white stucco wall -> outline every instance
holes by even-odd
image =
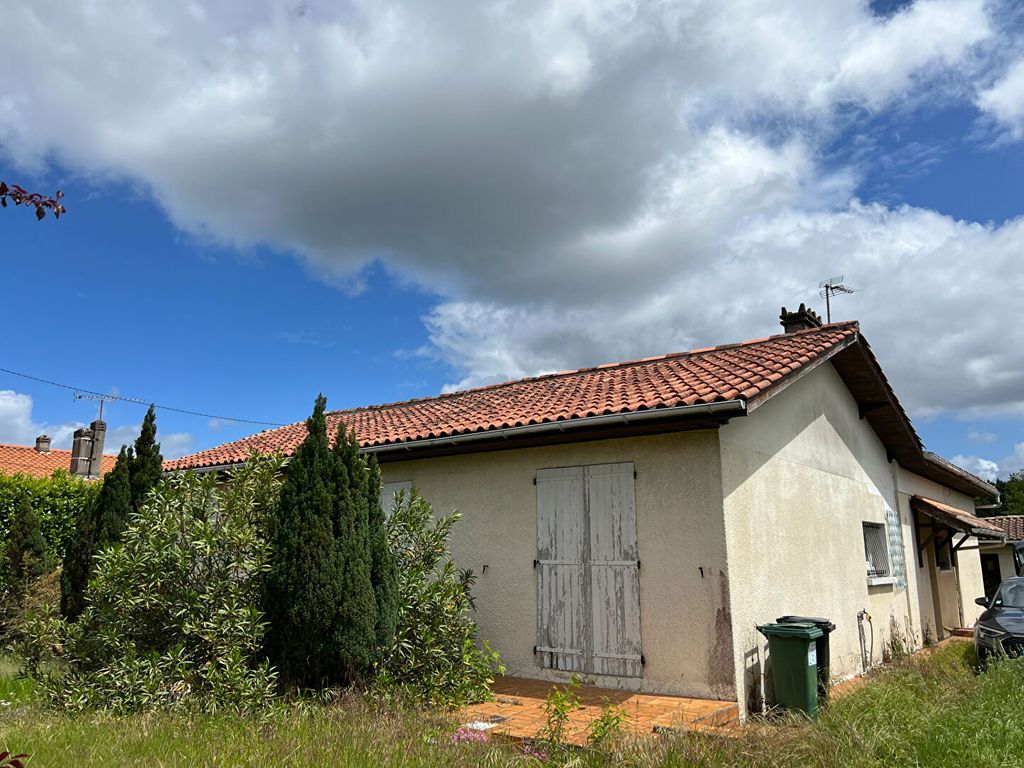
[[[984,588],[977,539],[968,540],[957,555],[957,569],[936,572],[942,616],[941,627],[936,621],[929,569],[935,564],[934,547],[929,543],[922,554],[921,567],[917,566],[916,546],[911,531],[906,540],[908,562],[912,561],[917,583],[921,627],[930,627],[936,640],[948,635],[942,628],[959,625],[960,613],[956,597],[958,588],[963,612],[963,625],[970,628],[984,609],[974,604],[974,598],[984,594]],[[905,520],[911,521],[910,496],[919,495],[936,500],[974,514],[973,498],[898,467],[897,479],[901,509]],[[954,539],[959,542],[960,534]],[[922,538],[927,539],[927,532]]]
[[[724,507],[740,710],[760,707],[768,643],[754,628],[787,613],[829,617],[838,627],[831,637],[832,679],[842,679],[862,672],[857,615],[862,608],[872,616],[872,623],[864,625],[869,649],[874,635],[873,663],[880,661],[893,625],[917,647],[921,641],[921,604],[929,602],[932,594],[926,578],[922,600],[914,552],[912,522],[907,497],[928,482],[904,472],[887,459],[885,448],[866,420],[860,418],[857,405],[831,364],[825,363],[744,418],[734,420],[720,430]],[[870,587],[866,576],[862,523],[884,523],[897,514],[906,568],[905,583]],[[981,577],[976,551],[960,556],[966,582]],[[924,494],[960,506],[971,501],[934,487]]]
[[[410,481],[440,514],[457,508],[464,516],[454,529],[452,547],[457,563],[478,575],[474,591],[481,637],[498,650],[510,675],[564,679],[563,675],[541,669],[531,649],[536,643],[536,488],[532,481],[540,468],[621,462],[635,463],[639,554],[641,561],[641,630],[645,664],[643,680],[598,679],[595,683],[682,695],[734,699],[732,643],[717,431],[708,430],[490,452],[382,464],[385,482]]]

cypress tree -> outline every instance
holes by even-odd
[[[46,551],[46,544],[38,516],[27,498],[22,498],[16,510],[5,550],[5,555],[12,584],[18,588],[27,581],[44,575],[51,567]]]
[[[130,476],[132,510],[138,512],[150,491],[161,480],[163,459],[160,453],[160,444],[156,442],[156,421],[154,405],[150,405],[144,418],[139,437],[135,440]]]
[[[371,578],[377,609],[376,640],[379,660],[394,642],[398,619],[399,605],[398,578],[396,562],[388,542],[384,513],[380,502],[381,484],[381,475],[378,463],[374,455],[367,456],[367,484],[366,495],[368,510],[368,530],[371,559]]]
[[[365,473],[354,473],[349,465],[350,452],[344,443],[332,450],[327,436],[326,399],[320,395],[306,424],[307,435],[291,460],[271,527],[272,563],[266,582],[264,607],[269,625],[266,640],[266,652],[287,685],[308,686],[356,682],[368,671],[375,649],[376,606],[372,590],[366,532]]]
[[[99,549],[119,541],[132,511],[131,485],[130,480],[133,461],[132,450],[122,446],[113,470],[105,477],[99,494],[94,503],[82,510],[74,534],[65,553],[61,578],[61,614],[67,618],[76,619],[84,609],[85,593],[92,570],[92,558]]]
[[[378,623],[377,605],[372,579],[373,562],[369,526],[369,511],[367,500],[369,481],[366,460],[360,455],[358,444],[353,435],[347,432],[343,424],[339,424],[333,450],[338,465],[337,484],[337,498],[341,503],[336,507],[338,535],[336,545],[344,565],[342,595],[334,631],[339,655],[339,664],[348,683],[365,677],[378,657],[377,629]]]

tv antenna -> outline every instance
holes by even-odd
[[[831,319],[830,302],[831,298],[839,294],[852,294],[857,290],[843,284],[844,276],[840,275],[819,283],[819,296],[826,300],[826,322],[831,324]]]
[[[73,391],[73,400],[91,400],[99,402],[99,412],[98,419],[102,421],[104,405],[105,401],[116,401],[118,400],[145,404],[144,401],[112,395],[105,395]]]

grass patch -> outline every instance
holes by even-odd
[[[798,766],[1006,766],[1024,754],[1024,662],[992,662],[988,673],[975,674],[970,643],[953,643],[922,659],[908,660],[875,676],[870,682],[829,705],[815,725],[792,719],[754,721],[737,739],[695,734],[617,744],[615,750],[569,753],[568,763],[585,768],[611,766],[749,766],[753,768],[794,768]],[[513,745],[453,743],[451,717],[413,712],[374,713],[358,701],[349,700],[339,705],[281,708],[262,722],[232,717],[151,714],[119,719],[101,714],[71,716],[42,710],[36,702],[0,711],[0,749],[32,753],[34,765],[52,767],[181,765],[394,766],[507,766],[540,764]]]

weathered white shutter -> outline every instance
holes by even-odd
[[[589,513],[589,567],[591,583],[590,596],[592,608],[592,670],[595,674],[628,677],[642,677],[640,615],[639,570],[634,470],[632,462],[586,467],[587,504]]]
[[[537,652],[543,667],[568,671],[584,671],[588,655],[588,601],[584,592],[588,589],[584,560],[585,550],[584,473],[581,467],[540,470],[537,474],[537,529],[538,547],[537,570],[538,641]]]
[[[636,526],[635,483],[632,463],[539,470],[537,475],[538,585],[538,653],[542,667],[622,677],[642,677],[639,584],[639,561]]]
[[[400,491],[404,491],[408,495],[412,488],[412,481],[402,481],[400,482],[382,483],[380,494],[380,503],[386,517],[389,517],[395,506],[395,494]]]

